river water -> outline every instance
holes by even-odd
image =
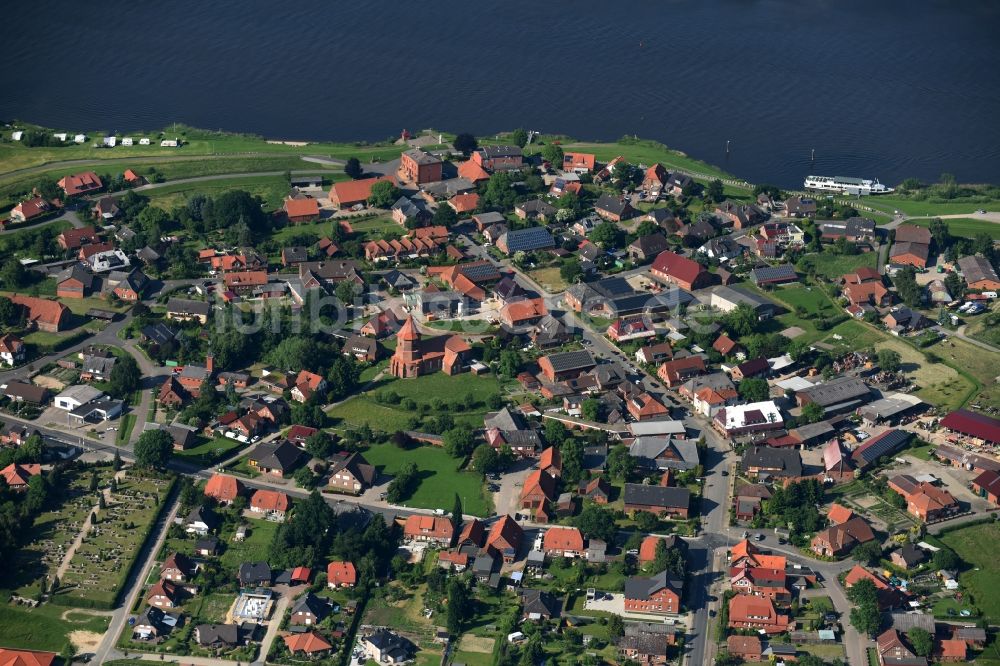
[[[1000,2],[667,0],[470,2],[466,0],[430,0],[418,3],[302,0],[295,2],[180,0],[150,3],[116,0],[101,2],[10,0],[4,7],[5,41],[0,118],[19,118],[68,130],[125,131],[160,128],[174,122],[289,139],[374,139],[427,127],[484,134],[519,126],[589,139],[613,139],[628,133],[656,139],[752,180],[796,187],[808,173],[874,177],[893,184],[910,175],[930,180],[947,170],[964,182],[1000,181]]]

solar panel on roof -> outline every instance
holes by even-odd
[[[857,455],[862,458],[865,462],[870,463],[884,456],[893,454],[909,441],[911,433],[901,430],[891,430],[881,435],[877,441],[870,442],[862,447],[857,451]]]
[[[554,240],[548,230],[543,227],[533,227],[529,228],[509,231],[506,236],[506,241],[508,252],[527,251],[549,247],[553,247],[555,244]]]

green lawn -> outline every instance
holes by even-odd
[[[1000,210],[1000,201],[992,200],[985,196],[967,199],[942,200],[938,199],[920,200],[901,196],[891,195],[889,196],[872,196],[863,198],[861,204],[881,211],[891,215],[897,210],[909,216],[931,217],[941,215],[973,214],[977,210],[982,209],[990,211]]]
[[[672,150],[657,142],[640,140],[636,142],[618,143],[569,142],[563,144],[564,150],[594,153],[600,162],[606,162],[621,155],[634,164],[642,163],[648,166],[658,162],[669,168],[675,168],[690,172],[722,178],[735,178],[719,168],[688,156],[680,151]]]
[[[193,194],[204,194],[210,196],[216,196],[226,191],[240,189],[262,197],[266,203],[267,208],[272,210],[280,207],[289,190],[289,182],[282,176],[256,176],[243,178],[229,178],[193,183],[184,183],[169,185],[143,193],[149,197],[152,204],[168,211],[177,205],[184,204]]]
[[[357,426],[367,423],[371,428],[388,432],[411,429],[409,422],[412,417],[432,418],[437,413],[446,411],[453,416],[456,422],[474,427],[482,427],[482,416],[489,410],[483,405],[490,396],[502,392],[503,387],[494,375],[477,376],[467,372],[452,377],[440,372],[411,379],[384,378],[378,387],[348,400],[330,410],[328,414],[345,426]],[[399,399],[399,403],[385,404],[376,402],[375,395],[380,392],[386,394],[395,393]],[[472,409],[464,408],[465,400],[470,394],[478,404]],[[407,399],[416,402],[417,410],[407,409],[400,404]],[[455,400],[462,401],[461,407],[453,404]]]
[[[807,266],[812,265],[818,275],[835,280],[841,276],[862,267],[875,268],[877,263],[877,252],[869,252],[852,255],[839,254],[829,251],[825,251],[821,253],[808,254],[799,261],[800,270],[807,270]]]
[[[231,456],[239,449],[249,445],[233,439],[218,437],[191,448],[175,452],[174,455],[194,462],[208,465]]]
[[[769,294],[769,295],[793,308],[801,308],[807,313],[812,316],[824,314],[828,316],[839,314],[840,310],[821,289],[816,287],[800,286],[778,288]]]
[[[253,521],[249,526],[249,536],[242,542],[233,541],[230,534],[225,535],[225,550],[220,558],[220,563],[224,570],[236,573],[241,562],[254,561],[267,561],[270,544],[279,524],[271,521]]]
[[[116,443],[119,445],[127,444],[134,426],[137,418],[135,414],[127,414],[120,420],[119,430],[116,437]]]
[[[1000,223],[992,222],[988,220],[971,218],[955,218],[943,220],[947,225],[951,235],[968,238],[972,238],[981,233],[985,233],[991,236],[995,240],[1000,239]],[[929,226],[931,218],[920,218],[907,220],[908,223],[914,224],[920,226]]]
[[[1000,562],[992,551],[989,545],[1000,543],[1000,524],[994,522],[967,527],[949,532],[941,536],[940,540],[955,552],[968,566],[960,573],[959,582],[971,601],[992,624],[1000,621],[1000,597],[997,593],[1000,588]]]
[[[108,618],[84,614],[75,609],[48,604],[33,608],[5,603],[0,606],[0,645],[7,647],[61,652],[68,641],[68,634],[74,631],[81,630],[103,633],[108,628]]]
[[[429,445],[419,446],[403,450],[389,443],[372,446],[363,453],[364,457],[383,473],[393,475],[407,463],[414,463],[421,472],[420,486],[406,502],[407,506],[450,510],[453,505],[455,492],[460,495],[465,513],[485,517],[489,512],[489,503],[484,497],[481,477],[477,474],[459,470],[460,461],[450,456],[441,448]]]

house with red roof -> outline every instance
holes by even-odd
[[[82,246],[97,242],[98,236],[93,226],[86,227],[67,229],[57,236],[57,241],[60,247],[65,250],[72,251],[79,250]]]
[[[261,514],[281,520],[284,519],[291,505],[288,495],[283,492],[263,489],[259,489],[251,496],[250,507],[250,512]]]
[[[149,605],[161,608],[173,608],[180,605],[181,590],[178,586],[169,580],[162,579],[152,586],[146,596],[146,600]]]
[[[160,579],[167,580],[176,583],[182,583],[190,579],[197,570],[197,566],[183,553],[176,552],[168,556],[162,564],[160,570]]]
[[[760,567],[735,567],[730,570],[730,581],[731,589],[737,593],[757,596],[779,601],[785,601],[790,599],[790,593],[787,587],[786,573],[784,569]]]
[[[63,189],[64,193],[69,197],[91,193],[103,189],[104,184],[94,171],[89,171],[65,176],[57,182],[58,186]]]
[[[51,211],[55,208],[50,202],[39,196],[21,202],[12,208],[10,215],[10,222],[23,223],[39,217]]]
[[[23,491],[27,490],[31,477],[41,474],[41,468],[39,464],[31,463],[12,463],[0,471],[0,477],[11,490]]]
[[[320,212],[318,201],[314,198],[302,196],[295,197],[289,196],[284,200],[282,208],[287,216],[289,222],[296,223],[308,222],[319,218]]]
[[[502,557],[505,563],[514,562],[523,539],[523,530],[510,515],[504,515],[501,519],[494,523],[487,537],[485,548],[494,554]]]
[[[996,505],[1000,505],[1000,474],[992,470],[983,470],[971,483],[971,488],[975,493]]]
[[[329,192],[329,198],[332,204],[338,208],[348,208],[358,205],[366,205],[368,199],[371,195],[372,187],[378,182],[388,181],[395,185],[397,180],[392,176],[387,175],[379,177],[347,181],[335,183]]]
[[[205,487],[204,491],[204,495],[212,498],[218,502],[224,504],[230,504],[239,496],[244,494],[245,488],[241,481],[232,476],[216,473],[210,478]]]
[[[0,666],[52,666],[57,658],[57,654],[50,652],[12,649],[8,648],[0,648]]]
[[[629,413],[636,421],[640,421],[665,417],[670,415],[669,409],[661,402],[649,393],[644,392],[637,395],[630,396],[626,401],[626,407]]]
[[[596,164],[596,157],[594,154],[573,152],[565,152],[561,169],[565,172],[572,172],[581,174],[593,172]]]
[[[689,291],[713,285],[713,275],[706,270],[702,265],[695,261],[670,251],[665,251],[657,255],[650,267],[649,272],[654,278],[680,287]]]
[[[453,523],[449,518],[419,514],[413,514],[408,517],[404,525],[404,537],[410,541],[428,542],[446,548],[450,546],[454,538],[455,530]]]
[[[556,447],[550,446],[543,451],[539,459],[538,470],[545,473],[554,478],[559,478],[562,473],[562,460],[560,451]]]
[[[670,360],[660,365],[657,371],[658,376],[668,387],[672,388],[686,381],[691,378],[706,373],[706,368],[705,363],[701,356],[690,356],[682,358]]]
[[[556,499],[557,495],[556,481],[552,476],[539,470],[535,470],[525,478],[520,497],[520,504],[521,508],[529,509],[545,502],[551,502]]]
[[[458,177],[471,181],[475,185],[489,180],[490,174],[477,162],[470,159],[459,164],[458,169]]]
[[[584,538],[580,530],[574,527],[554,527],[547,530],[543,538],[543,552],[550,557],[583,557],[586,553]]]
[[[338,561],[331,561],[327,567],[327,584],[330,589],[343,588],[353,588],[357,583],[357,574],[355,566],[352,562]]]
[[[316,393],[321,393],[325,391],[327,387],[327,382],[321,375],[305,370],[301,370],[298,374],[295,381],[295,385],[290,391],[292,399],[302,403],[306,402]]]
[[[728,625],[730,629],[746,629],[761,630],[768,634],[782,633],[790,629],[790,619],[788,615],[779,614],[772,599],[748,595],[737,594],[729,600]]]
[[[457,214],[462,215],[470,213],[478,209],[480,197],[477,193],[467,193],[465,194],[458,194],[447,201],[447,205],[454,209]]]
[[[304,633],[290,633],[282,637],[290,653],[302,653],[310,657],[312,657],[330,652],[333,648],[332,644],[315,632],[308,632]]]
[[[16,365],[24,361],[26,356],[26,348],[22,339],[12,334],[8,333],[0,336],[0,360],[10,366]]]

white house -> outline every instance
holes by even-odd
[[[113,136],[105,136],[102,143],[106,147],[115,147],[117,144],[117,137]]]
[[[163,140],[159,143],[161,147],[179,147],[179,142],[175,139],[173,140]]]
[[[21,131],[14,131],[16,132],[12,132],[11,139],[14,141],[19,141],[21,140],[23,136],[23,132]]]
[[[84,134],[78,134],[74,136],[74,142],[80,144],[82,144],[86,142],[86,135]]]
[[[144,137],[139,139],[139,145],[150,145],[150,139]]]
[[[72,411],[87,403],[102,398],[105,394],[100,390],[90,385],[74,385],[67,388],[55,397],[54,402],[55,407],[67,411]]]
[[[124,252],[118,249],[111,250],[97,253],[88,258],[88,261],[92,271],[96,273],[105,272],[130,266],[130,262]]]
[[[13,366],[24,361],[26,356],[26,347],[21,339],[11,334],[0,336],[0,359],[9,366]]]
[[[67,133],[55,133],[54,132],[53,137],[63,142],[65,142],[66,141],[68,137]]]
[[[130,137],[123,137],[121,143],[122,146],[132,146],[133,144],[133,139]]]

